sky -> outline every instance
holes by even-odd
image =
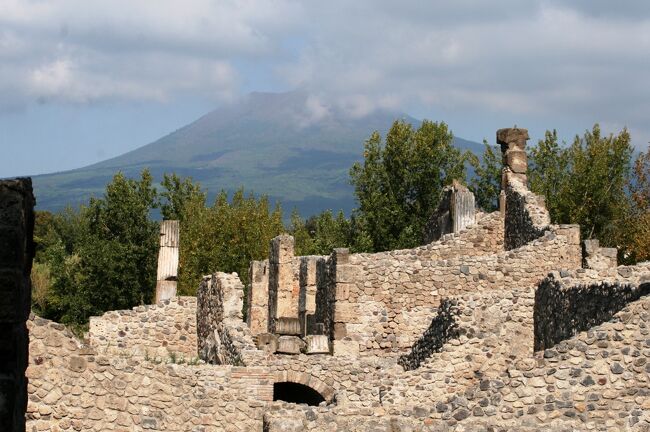
[[[502,127],[527,127],[533,143],[542,138],[546,129],[555,129],[566,142],[598,123],[606,133],[617,133],[626,126],[637,149],[646,151],[650,134],[650,2],[619,0],[539,0],[462,0],[429,2],[382,0],[329,1],[165,0],[0,0],[0,177],[37,174],[77,168],[118,155],[158,139],[219,106],[233,102],[252,91],[282,92],[300,89],[310,92],[315,108],[340,107],[353,116],[362,116],[376,109],[390,109],[449,124],[454,134],[465,139],[494,142],[495,131]]]

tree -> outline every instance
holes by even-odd
[[[151,302],[155,286],[155,275],[158,244],[158,224],[150,219],[150,212],[156,202],[156,190],[152,186],[152,178],[149,172],[144,170],[139,181],[125,178],[122,173],[117,173],[107,187],[103,198],[91,198],[89,205],[81,208],[79,214],[73,217],[77,224],[66,233],[71,240],[69,252],[63,239],[52,246],[50,252],[51,274],[55,275],[48,301],[48,317],[65,323],[84,324],[91,315],[97,315],[109,310],[130,308],[136,305]]]
[[[628,132],[625,128],[617,135],[602,136],[599,124],[595,124],[591,131],[586,131],[582,137],[576,136],[570,147],[564,149],[558,145],[556,132],[547,132],[544,139],[531,152],[531,168],[529,172],[532,190],[546,197],[547,206],[553,223],[565,223],[580,224],[582,238],[599,238],[603,245],[616,246],[619,235],[618,231],[625,217],[628,198],[626,191],[629,180],[632,149]]]
[[[217,197],[212,207],[206,207],[204,197],[197,194],[185,204],[183,225],[181,226],[179,276],[178,289],[179,293],[185,295],[194,295],[202,276],[216,271],[237,272],[245,286],[248,282],[248,268],[251,260],[260,260],[268,257],[270,240],[284,231],[281,208],[277,206],[271,210],[267,197],[263,196],[257,199],[251,194],[246,197],[241,189],[233,195],[229,203],[227,192],[221,192]]]
[[[186,207],[190,201],[197,200],[201,200],[205,201],[207,195],[201,189],[199,184],[193,182],[191,177],[182,178],[174,173],[170,174],[164,174],[163,180],[161,184],[164,189],[160,194],[160,206],[163,219],[170,220],[178,220],[182,222],[185,218]]]
[[[570,161],[567,149],[559,146],[556,130],[545,132],[545,139],[538,142],[537,146],[533,147],[530,152],[529,175],[531,190],[537,194],[544,196],[546,201],[546,206],[551,216],[554,221],[565,220],[570,220],[570,215],[566,213],[570,206],[565,201],[572,192],[568,189],[571,185],[568,169]]]
[[[484,152],[480,159],[473,154],[469,155],[469,161],[474,170],[474,175],[470,183],[470,188],[475,196],[477,206],[487,212],[491,212],[498,209],[498,199],[501,187],[501,180],[502,164],[497,147],[489,145],[484,139]]]
[[[650,148],[644,153],[639,154],[635,161],[629,186],[630,199],[624,221],[620,224],[621,232],[617,244],[621,253],[619,254],[622,262],[628,264],[650,260]]]
[[[453,136],[444,122],[438,123],[425,120],[417,130],[402,120],[394,122],[386,137],[385,146],[378,132],[374,132],[365,143],[363,164],[355,163],[349,172],[359,206],[354,215],[363,220],[372,241],[372,248],[377,251],[413,247],[420,243],[424,224],[437,206],[442,188],[454,179],[465,181],[465,169],[464,164],[468,156],[452,145]]]
[[[294,237],[296,245],[295,250],[297,255],[328,255],[336,248],[346,247],[351,248],[353,243],[352,239],[353,235],[351,222],[347,219],[342,211],[339,211],[335,218],[331,210],[326,210],[319,214],[311,217],[305,221],[294,211],[291,217],[291,226],[290,231]]]

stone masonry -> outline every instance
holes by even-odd
[[[32,192],[31,179],[0,180],[0,430],[11,432],[25,430],[25,419],[24,415],[27,404],[27,381],[24,374],[28,364],[28,334],[26,326],[31,300],[31,288],[30,275],[34,251],[33,236],[34,218],[33,209],[35,202]]]
[[[650,263],[617,267],[614,250],[604,249],[592,241],[582,244],[578,225],[552,225],[543,199],[527,189],[525,144],[529,133],[524,129],[499,129],[496,140],[502,146],[504,162],[501,210],[487,215],[471,208],[469,195],[464,197],[462,211],[448,205],[450,219],[460,212],[469,224],[441,231],[438,239],[415,249],[359,254],[337,248],[328,256],[294,257],[292,237],[284,235],[271,241],[269,261],[252,262],[246,305],[247,321],[243,321],[244,288],[236,274],[214,273],[201,280],[197,300],[185,297],[130,311],[114,311],[92,320],[86,343],[76,339],[60,325],[33,316],[28,325],[31,330],[27,426],[29,430],[186,430],[197,431],[252,430],[272,432],[323,431],[650,431]],[[157,343],[168,348],[156,351],[156,357],[142,354]],[[452,189],[463,194],[471,193],[456,183]]]

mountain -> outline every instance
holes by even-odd
[[[295,206],[304,217],[328,209],[349,211],[354,207],[353,190],[349,183],[348,170],[354,162],[362,160],[363,143],[375,129],[384,135],[395,119],[400,118],[417,125],[419,121],[403,113],[378,111],[363,117],[351,117],[341,110],[325,108],[303,91],[285,93],[253,93],[240,102],[214,110],[192,123],[154,142],[122,155],[93,165],[69,171],[33,177],[38,209],[57,211],[68,205],[78,205],[93,195],[101,196],[105,186],[117,171],[136,178],[144,168],[149,168],[158,182],[164,173],[174,172],[183,176],[190,176],[208,190],[211,199],[222,189],[232,192],[242,186],[246,191],[269,195],[272,201],[280,201],[287,213]],[[455,137],[455,145],[481,154],[483,145]]]

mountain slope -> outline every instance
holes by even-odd
[[[364,117],[352,118],[341,111],[323,108],[305,92],[280,93],[253,93],[239,103],[217,109],[194,122],[154,142],[120,156],[86,167],[66,172],[37,176],[33,178],[39,209],[58,210],[69,204],[76,205],[88,199],[91,195],[100,196],[106,184],[119,169],[128,176],[138,176],[142,169],[148,167],[158,181],[166,171],[192,177],[208,190],[211,198],[222,189],[233,191],[242,186],[248,191],[269,195],[273,201],[279,200],[288,212],[295,206],[304,215],[314,214],[328,208],[349,211],[354,207],[352,188],[349,184],[348,170],[354,162],[362,159],[363,143],[375,129],[384,135],[395,119],[400,118],[415,124],[420,121],[401,113],[379,111]],[[480,153],[483,147],[476,143],[457,138],[456,145],[464,149],[468,148]]]

